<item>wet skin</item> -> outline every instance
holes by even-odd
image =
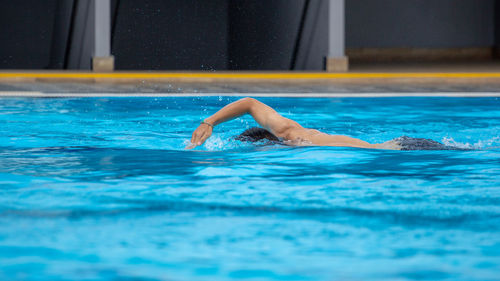
[[[273,109],[265,104],[253,98],[244,98],[227,105],[205,120],[192,134],[191,142],[185,149],[191,149],[203,144],[211,135],[214,127],[219,124],[228,121],[246,114],[250,114],[261,127],[269,131],[288,145],[297,146],[333,146],[388,149],[400,149],[397,144],[389,142],[381,144],[371,144],[362,140],[342,135],[330,135],[314,129],[309,129],[303,127],[295,121],[282,116]]]

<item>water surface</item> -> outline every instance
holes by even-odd
[[[234,141],[232,137],[257,124],[248,116],[218,126],[205,145],[191,152],[183,149],[199,122],[236,98],[220,97],[187,98],[166,98],[0,99],[0,280],[235,280],[500,280],[500,99],[491,98],[261,98],[279,112],[305,126],[333,134],[344,134],[371,142],[381,142],[403,135],[428,138],[474,150],[466,151],[394,151],[336,147],[296,147],[255,145]]]

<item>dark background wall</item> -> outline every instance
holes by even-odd
[[[296,56],[294,57],[293,70],[322,70],[325,66],[325,58],[328,54],[329,34],[329,14],[329,7],[327,1],[309,0],[304,11],[303,18],[303,22],[296,51]]]
[[[494,21],[495,14],[494,10],[495,0],[404,0],[346,0],[346,46],[358,48],[363,47],[440,47],[444,48],[451,47],[480,47],[493,45],[495,28]]]
[[[202,70],[291,70],[293,60],[300,62],[294,69],[322,69],[323,58],[326,54],[327,27],[326,8],[317,6],[326,1],[312,0],[308,12],[304,11],[306,0],[274,0],[268,1],[240,0],[236,1],[224,0],[201,1],[197,0],[148,0],[139,2],[132,0],[114,0],[115,17],[112,40],[112,52],[115,57],[117,69],[148,69],[157,70],[166,69],[185,70],[189,69]],[[303,12],[307,13],[304,36],[308,42],[297,42]]]
[[[266,1],[244,0],[233,1],[229,0],[229,12],[230,16],[229,33],[229,69],[258,69],[265,70],[282,69],[286,70],[290,68],[298,33],[300,23],[304,6],[305,0],[278,0]]]
[[[18,0],[14,1],[0,0],[0,68],[9,69],[42,69],[47,68],[49,64],[53,30],[56,0]]]
[[[324,60],[328,52],[328,8],[327,1],[315,0],[276,0],[268,1],[241,0],[237,1],[229,1],[229,68],[235,70],[323,70]]]
[[[321,70],[326,50],[327,28],[325,2],[320,0],[113,0],[112,52],[115,57],[117,70],[223,70],[227,69],[256,70]],[[346,0],[346,47],[361,47],[372,48],[395,47],[436,48],[449,47],[487,47],[500,46],[500,0]],[[54,69],[71,68],[90,69],[90,60],[81,56],[89,41],[78,32],[87,25],[84,12],[75,13],[74,7],[84,7],[87,0],[0,0],[0,69]]]
[[[497,57],[500,57],[500,0],[497,0],[495,3],[495,39],[496,53]]]
[[[228,57],[228,7],[227,0],[211,0],[207,1],[191,0],[119,0],[117,4],[116,22],[114,24],[112,42],[112,53],[115,57],[116,69],[150,69],[154,70],[165,69],[227,69]]]

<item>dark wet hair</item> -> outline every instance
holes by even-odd
[[[255,142],[263,140],[266,140],[271,143],[279,143],[280,141],[277,137],[272,134],[272,133],[265,129],[257,127],[253,127],[253,128],[248,129],[235,138],[237,140],[249,142]]]

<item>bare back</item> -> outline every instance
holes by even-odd
[[[371,148],[376,148],[377,146],[361,140],[347,136],[341,135],[330,135],[319,131],[314,129],[309,129],[300,127],[302,128],[293,128],[289,129],[287,135],[283,138],[286,143],[290,145],[305,146],[311,145],[316,146],[346,146],[350,147]]]

